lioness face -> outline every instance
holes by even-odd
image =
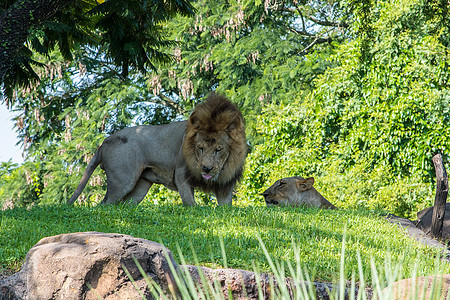
[[[314,182],[314,178],[312,177],[306,179],[299,177],[291,177],[278,180],[262,194],[264,196],[265,200],[267,206],[283,206],[298,205],[305,204],[301,202],[302,197],[302,193],[308,190],[313,186]]]
[[[206,133],[198,132],[195,138],[195,153],[197,161],[197,172],[201,175],[204,180],[211,180],[213,181],[217,179],[224,165],[228,158],[230,152],[229,141],[230,138],[227,133],[223,132]]]

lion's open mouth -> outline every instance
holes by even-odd
[[[202,174],[202,177],[207,180],[211,179],[213,176],[209,174]]]

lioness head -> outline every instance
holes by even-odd
[[[264,197],[267,206],[298,206],[302,205],[314,207],[335,209],[336,207],[323,197],[313,186],[315,178],[311,177],[305,179],[301,177],[290,177],[278,180],[262,194]]]
[[[183,155],[187,165],[187,169],[188,179],[193,186],[199,186],[207,190],[212,190],[216,191],[231,184],[235,184],[241,177],[247,152],[247,147],[245,133],[244,120],[241,113],[236,106],[223,96],[212,93],[204,103],[198,105],[190,117],[186,129],[185,139],[182,147]]]

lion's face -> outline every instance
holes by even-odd
[[[213,181],[217,180],[230,153],[230,139],[229,135],[224,132],[205,133],[201,132],[196,134],[194,140],[196,161],[195,170],[190,171],[201,175],[204,180],[209,180]]]
[[[291,177],[278,180],[262,194],[264,196],[265,200],[267,206],[283,206],[298,205],[303,203],[302,199],[305,191],[311,189],[314,183],[314,178],[311,177],[306,179],[299,177]]]
[[[192,186],[201,188],[206,191],[212,191],[217,194],[229,193],[229,196],[236,183],[241,177],[247,152],[247,147],[245,133],[244,120],[241,113],[234,104],[222,96],[214,94],[203,103],[198,105],[187,122],[185,136],[182,146],[182,152],[186,165],[186,177],[188,181]]]

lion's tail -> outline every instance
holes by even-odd
[[[89,179],[92,175],[97,166],[101,163],[101,146],[96,152],[91,160],[87,166],[85,171],[79,184],[71,198],[68,200],[67,204],[72,205],[77,199],[82,192],[86,185]]]

